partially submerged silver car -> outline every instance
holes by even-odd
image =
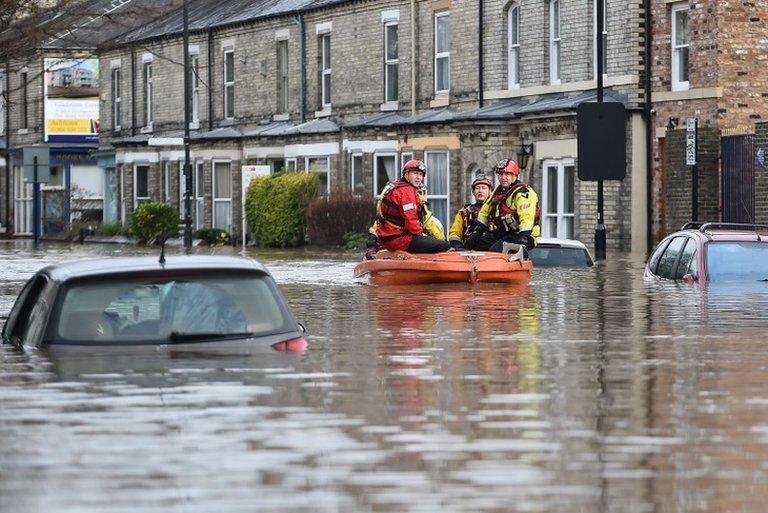
[[[104,258],[61,263],[42,268],[27,282],[13,306],[2,332],[3,342],[19,346],[136,346],[237,341],[279,350],[300,351],[305,349],[304,328],[294,319],[270,274],[263,265],[251,259],[223,256],[180,256],[169,256],[163,263],[154,257]]]

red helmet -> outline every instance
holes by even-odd
[[[493,189],[493,184],[490,178],[489,178],[483,173],[478,173],[475,178],[471,185],[471,189],[473,192],[477,185],[483,184],[487,185],[489,189]]]
[[[427,168],[423,161],[415,159],[408,160],[403,166],[401,175],[404,176],[407,172],[412,171],[420,171],[426,176]]]
[[[509,159],[502,159],[496,164],[495,169],[496,173],[511,173],[515,176],[519,176],[521,171],[519,166],[515,160]]]

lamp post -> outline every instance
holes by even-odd
[[[183,238],[184,248],[188,254],[191,250],[192,245],[191,212],[192,180],[192,172],[190,162],[190,132],[189,134],[191,101],[190,88],[191,84],[190,75],[189,38],[188,23],[188,11],[187,0],[183,0],[183,26],[184,94],[184,177],[185,181],[184,202],[185,215],[184,216],[184,231]]]
[[[519,165],[521,169],[525,170],[529,161],[530,156],[533,154],[533,143],[529,144],[525,144],[523,139],[521,135],[520,146],[517,152],[517,160]]]

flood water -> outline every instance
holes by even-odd
[[[248,252],[269,267],[297,318],[308,328],[310,347],[305,354],[220,355],[186,350],[133,355],[115,348],[92,354],[57,354],[0,347],[0,512],[14,512],[447,512],[763,512],[768,502],[768,284],[701,288],[682,285],[646,285],[642,279],[643,256],[613,254],[596,268],[581,270],[534,270],[530,286],[473,286],[371,287],[353,282],[352,273],[358,254],[255,250]],[[45,246],[33,253],[26,242],[0,242],[0,325],[25,279],[46,263],[87,256],[155,251],[110,245]],[[233,253],[232,248],[205,249],[198,252]]]

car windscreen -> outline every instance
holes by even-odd
[[[713,242],[708,244],[706,253],[707,263],[707,272],[709,281],[745,281],[768,280],[768,244],[757,242]]]
[[[535,267],[586,267],[593,264],[586,251],[580,248],[552,247],[546,247],[542,246],[533,248],[530,252],[529,256]]]
[[[107,280],[91,280],[75,282],[67,286],[62,298],[58,303],[58,317],[49,333],[49,340],[53,343],[135,344],[261,336],[292,331],[296,326],[270,277],[258,274],[218,274],[214,272],[201,275],[179,275],[171,277],[120,277]]]

